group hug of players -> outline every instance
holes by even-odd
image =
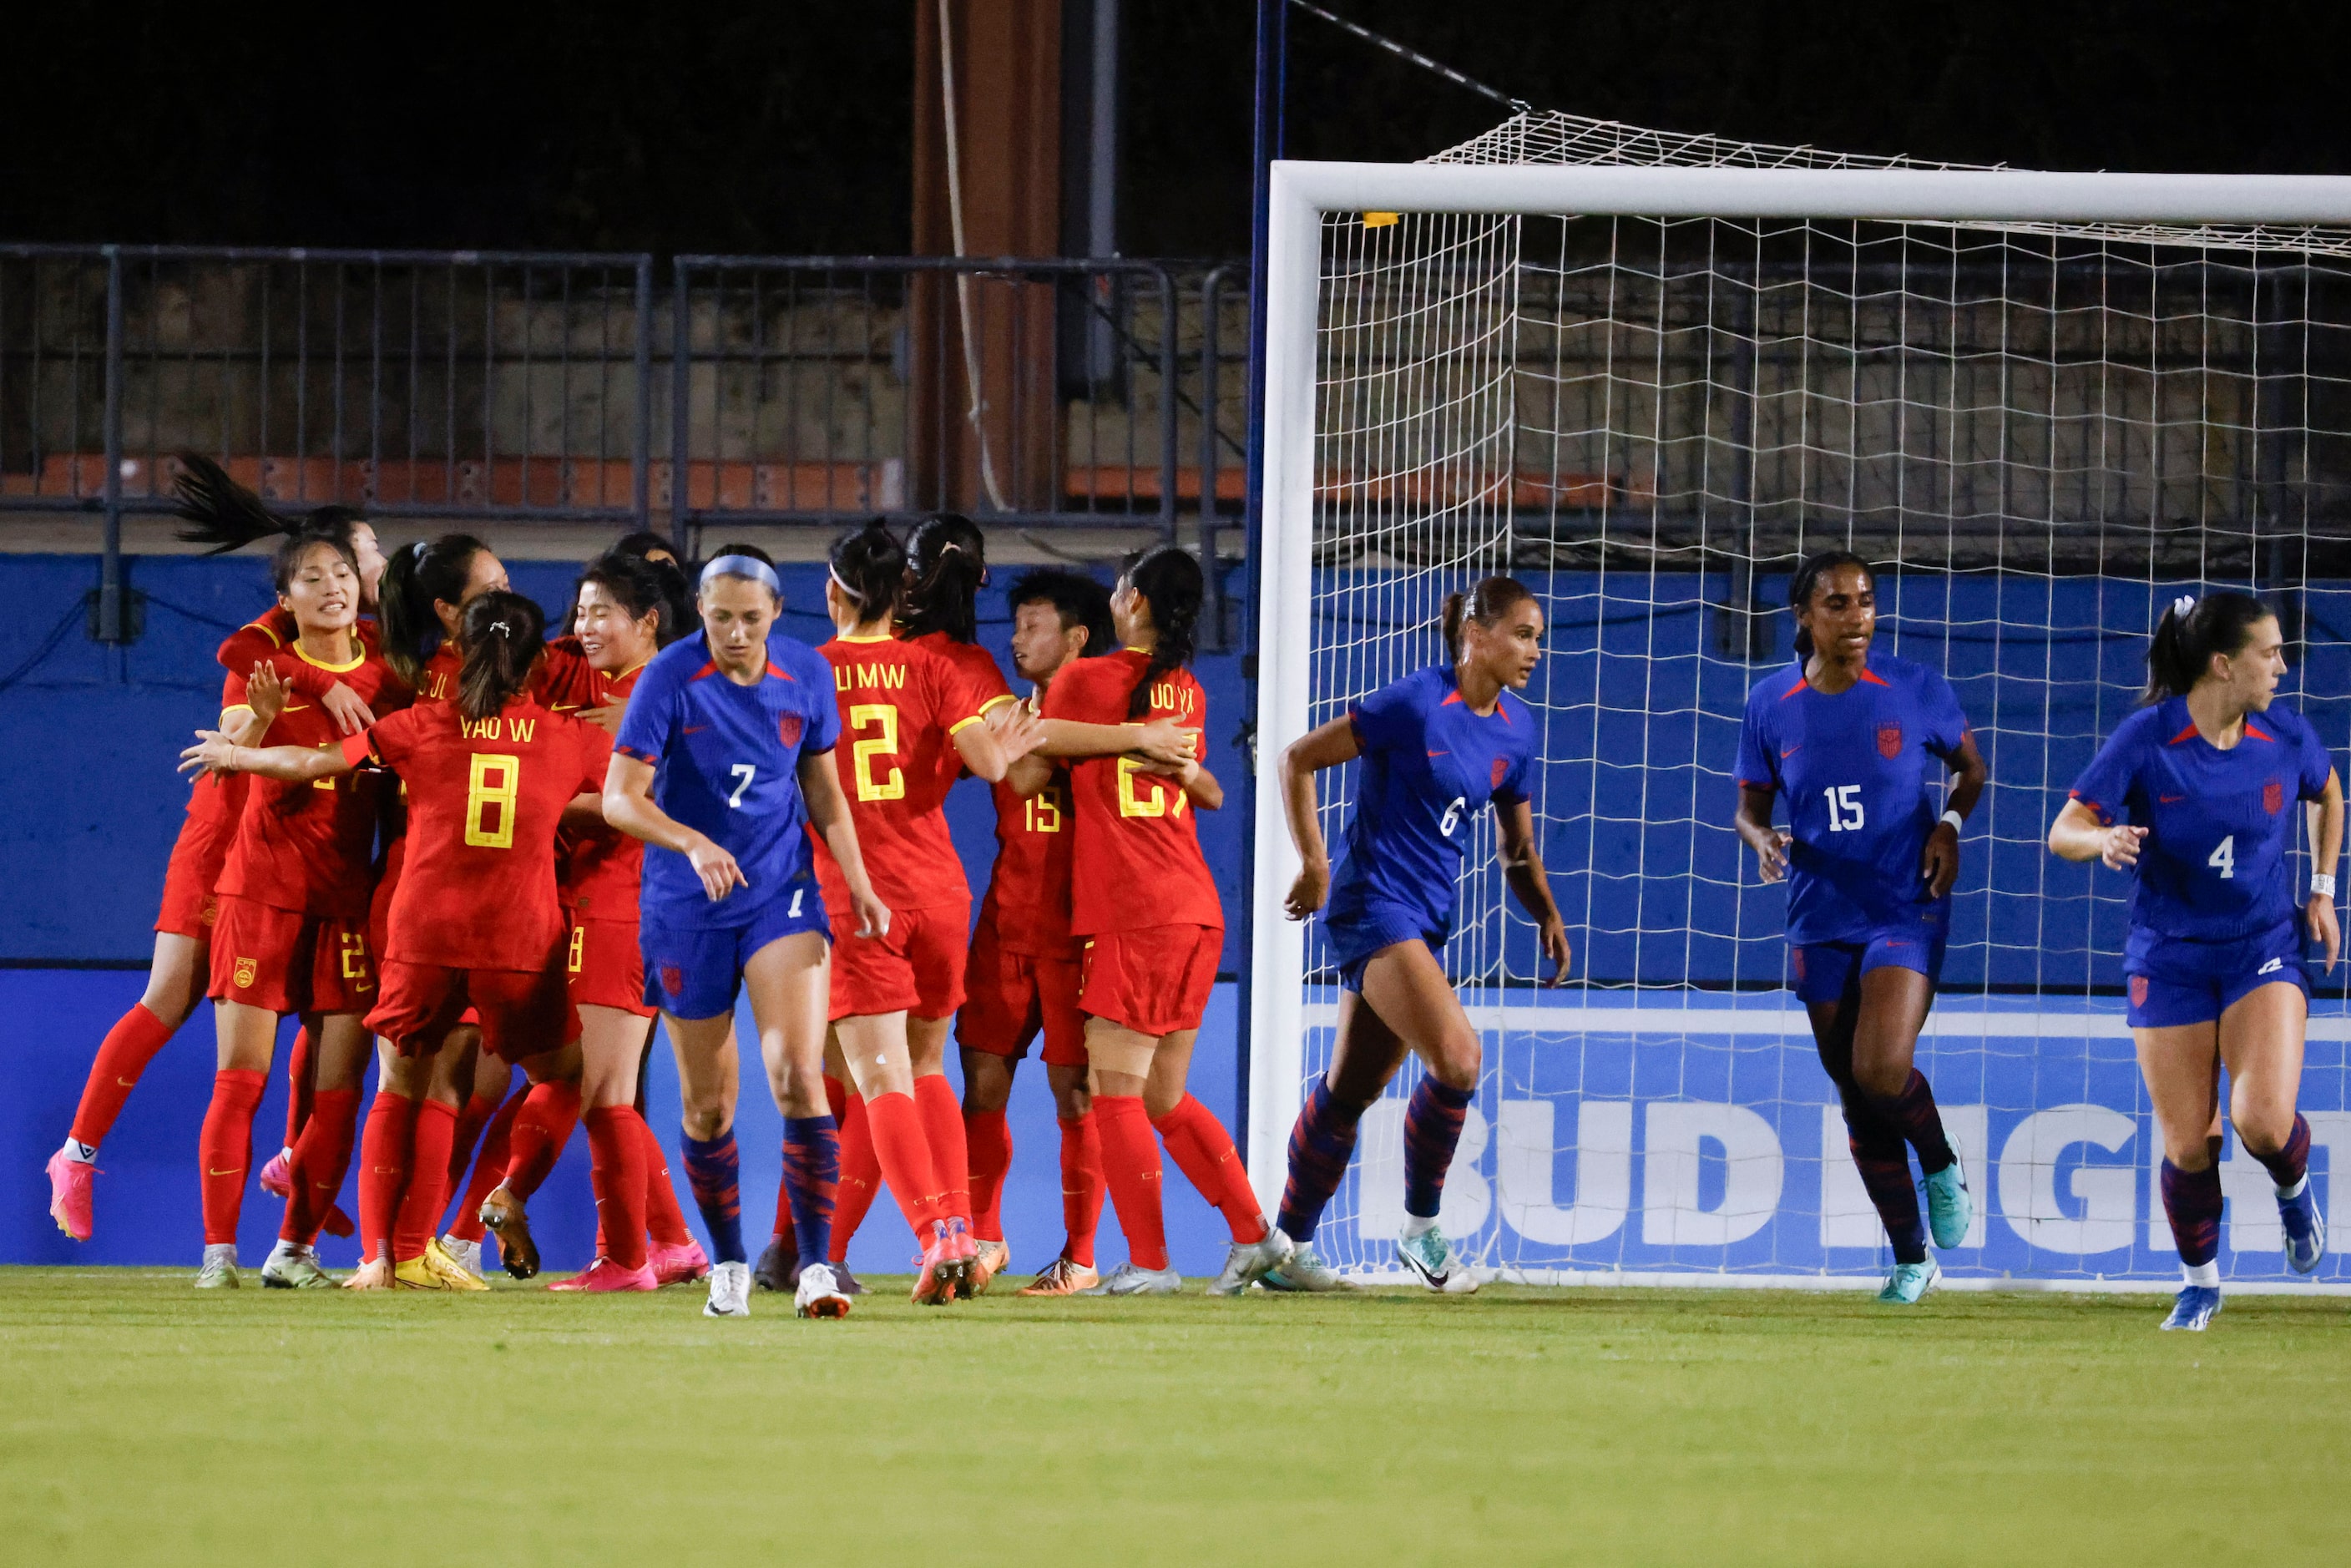
[[[986,540],[967,518],[935,517],[903,544],[878,521],[834,543],[825,600],[837,635],[816,649],[777,632],[781,583],[761,551],[724,546],[688,587],[664,540],[635,535],[582,572],[569,634],[553,638],[481,541],[453,534],[382,556],[366,522],[339,507],[284,520],[193,456],[180,487],[193,535],[226,548],[275,534],[277,607],[223,643],[224,713],[183,756],[197,781],[167,880],[148,991],[102,1042],[68,1138],[47,1166],[57,1224],[87,1239],[97,1149],[144,1065],[207,995],[216,1003],[219,1065],[199,1147],[205,1246],[198,1286],[233,1286],[253,1120],[282,1019],[298,1016],[285,1149],[261,1174],[287,1207],[265,1285],[478,1290],[485,1235],[517,1278],[538,1270],[527,1206],[576,1126],[586,1127],[600,1221],[595,1261],[552,1290],[643,1290],[708,1276],[710,1315],[745,1316],[755,1280],[817,1319],[849,1312],[848,1242],[885,1183],[919,1243],[918,1303],[977,1294],[1008,1264],[1000,1218],[1013,1070],[1039,1037],[1061,1126],[1066,1244],[1021,1294],[1159,1295],[1181,1288],[1164,1242],[1161,1146],[1229,1225],[1233,1242],[1210,1293],[1348,1289],[1311,1245],[1368,1110],[1412,1056],[1423,1069],[1405,1112],[1403,1264],[1432,1291],[1474,1291],[1478,1276],[1437,1224],[1444,1183],[1482,1071],[1482,1048],[1444,967],[1470,815],[1492,809],[1504,873],[1560,983],[1572,958],[1532,818],[1535,717],[1520,695],[1541,657],[1542,607],[1517,580],[1492,576],[1447,598],[1440,657],[1284,748],[1277,782],[1302,865],[1284,912],[1323,920],[1343,989],[1332,1060],[1297,1114],[1279,1214],[1263,1217],[1226,1129],[1184,1086],[1224,932],[1193,818],[1223,800],[1202,758],[1207,700],[1189,667],[1203,586],[1198,562],[1171,548],[1141,557],[1109,592],[1081,572],[1032,570],[1008,590],[1019,697],[974,637]],[[2297,922],[2288,800],[2309,802],[2314,866],[2331,869],[2342,848],[2341,782],[2310,727],[2272,701],[2285,667],[2277,620],[2254,596],[2224,591],[2169,606],[2151,640],[2145,701],[2100,749],[2049,832],[2053,852],[2133,874],[2128,1017],[2165,1145],[2161,1187],[2186,1280],[2165,1328],[2202,1329],[2218,1309],[2221,1068],[2239,1138],[2273,1176],[2290,1266],[2310,1273],[2325,1248],[2297,1099],[2309,993],[2300,925],[2333,965],[2340,949],[2331,872],[2316,871]],[[1792,973],[1896,1261],[1878,1300],[1916,1303],[1970,1228],[1973,1199],[1914,1051],[1942,966],[1962,827],[1988,777],[1950,685],[1922,665],[1875,653],[1875,580],[1860,557],[1832,551],[1807,559],[1791,580],[1798,659],[1751,691],[1740,737],[1736,825],[1767,882],[1787,882]],[[785,1134],[775,1236],[753,1269],[738,1223],[736,1004],[746,992]],[[711,1248],[692,1239],[642,1104],[642,1069],[658,1012],[677,1059],[687,1176]],[[942,805],[967,772],[993,787],[999,850],[977,927]],[[357,1142],[361,1269],[338,1282],[316,1260]],[[1318,825],[1315,773],[1361,759],[1361,778],[1335,867]],[[1094,1268],[1093,1232],[1107,1191],[1131,1252],[1107,1277]],[[944,1074],[950,1033],[961,1050],[961,1099]],[[361,1133],[360,1094],[369,1057],[381,1066]]]

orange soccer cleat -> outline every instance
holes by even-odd
[[[1068,1296],[1098,1287],[1101,1278],[1093,1267],[1075,1263],[1065,1256],[1055,1260],[1029,1283],[1017,1292],[1019,1296],[1038,1297]]]

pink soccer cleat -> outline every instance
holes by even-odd
[[[93,1231],[92,1181],[97,1170],[93,1164],[68,1159],[62,1149],[51,1155],[46,1168],[52,1188],[49,1212],[62,1232],[77,1241],[88,1241]]]
[[[934,1305],[945,1303],[967,1291],[972,1252],[967,1229],[959,1238],[949,1221],[935,1221],[932,1239],[925,1248],[919,1259],[919,1270],[910,1297],[914,1305]]]
[[[257,1177],[262,1190],[283,1200],[291,1200],[290,1151],[282,1149],[263,1166]]]
[[[710,1273],[708,1259],[697,1242],[690,1240],[681,1245],[649,1244],[647,1261],[660,1285],[697,1282]]]
[[[598,1257],[589,1270],[569,1279],[551,1282],[547,1289],[551,1291],[592,1293],[618,1291],[651,1291],[658,1289],[659,1281],[649,1264],[631,1271],[605,1258]]]

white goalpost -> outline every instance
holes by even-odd
[[[2297,667],[2291,700],[2339,751],[2351,745],[2351,178],[2079,173],[1937,167],[1652,132],[1558,115],[1526,115],[1424,164],[1275,162],[1269,214],[1248,1163],[1270,1214],[1280,1196],[1291,1117],[1330,1052],[1337,992],[1318,925],[1280,916],[1297,864],[1273,771],[1281,747],[1384,684],[1436,660],[1441,597],[1492,570],[1515,573],[1544,601],[1550,653],[1527,695],[1542,727],[1535,814],[1577,955],[1566,987],[1538,988],[1531,936],[1493,868],[1490,818],[1473,835],[1448,967],[1487,1043],[1486,1076],[1446,1194],[1447,1232],[1489,1272],[1521,1281],[1875,1286],[1886,1256],[1786,975],[1782,889],[1762,887],[1729,827],[1736,723],[1747,687],[1789,655],[1783,583],[1802,554],[1854,547],[1879,566],[1882,647],[1949,673],[1993,770],[1991,792],[1970,829],[1945,987],[1920,1048],[1980,1204],[1969,1246],[1942,1259],[1952,1283],[2169,1289],[2177,1271],[2154,1180],[2158,1151],[2117,997],[2125,882],[2049,861],[2039,840],[2074,774],[2131,705],[2152,615],[2180,585],[2250,585],[2280,601]],[[1392,1269],[1408,1069],[1373,1113],[1318,1240],[1333,1266],[1366,1276]],[[2351,1228],[2350,1019],[2340,970],[2314,999],[2304,1097],[2336,1226]],[[2223,1267],[2235,1289],[2351,1289],[2331,1256],[2314,1285],[2285,1274],[2264,1173],[2231,1143]],[[1321,776],[1324,828],[1337,854],[1353,768]]]

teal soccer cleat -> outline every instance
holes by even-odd
[[[1973,1200],[1967,1186],[1963,1168],[1955,1147],[1953,1163],[1942,1170],[1928,1175],[1924,1178],[1930,1233],[1936,1248],[1946,1251],[1961,1246],[1973,1219]]]
[[[1941,1270],[1937,1263],[1929,1259],[1917,1263],[1898,1263],[1889,1274],[1876,1299],[1881,1303],[1905,1305],[1917,1304],[1940,1279]]]

